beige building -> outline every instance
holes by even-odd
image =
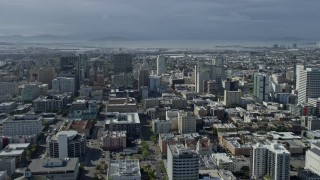
[[[52,86],[52,80],[56,78],[56,75],[55,68],[51,68],[47,67],[48,68],[32,69],[29,72],[29,80],[33,82],[40,82],[44,84],[48,84],[50,89]]]
[[[195,133],[196,131],[196,118],[191,112],[179,111],[178,116],[178,130],[180,134]]]
[[[126,131],[107,131],[103,137],[102,138],[102,148],[105,150],[120,150],[124,148],[126,148]]]

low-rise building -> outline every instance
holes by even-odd
[[[0,171],[6,171],[8,176],[10,176],[15,172],[16,166],[16,162],[15,158],[1,158],[0,161]]]
[[[141,130],[140,119],[138,113],[121,113],[116,112],[112,113],[108,113],[106,114],[105,129],[107,131],[126,131],[127,133],[127,137],[129,138],[133,138],[140,137],[140,128]]]
[[[132,98],[126,97],[128,98],[110,98],[106,107],[106,111],[109,112],[129,113],[132,113],[137,112],[137,105],[134,99]]]
[[[152,128],[154,133],[157,134],[163,134],[171,132],[171,125],[170,121],[165,120],[161,120],[157,119],[156,120],[152,120]]]
[[[34,114],[25,114],[23,115],[16,115],[8,117],[3,123],[3,134],[6,136],[27,135],[39,135],[42,131],[42,117]]]
[[[1,152],[0,150],[0,159],[10,159],[14,158],[15,159],[15,163],[18,164],[23,160],[25,159],[25,153],[26,149],[30,146],[30,143],[24,143],[22,144],[10,144],[5,147]]]
[[[55,111],[62,110],[66,107],[67,103],[67,95],[65,94],[62,94],[58,95],[52,95],[44,97],[40,97],[33,101],[34,109],[35,112],[51,112]]]
[[[78,132],[82,134],[85,134],[86,137],[89,137],[91,133],[91,132],[93,129],[93,121],[91,120],[79,120],[81,121],[70,120],[65,129],[66,130],[73,130]]]
[[[114,161],[110,161],[108,167],[108,179],[117,180],[141,180],[140,165],[138,160],[112,160]]]
[[[127,140],[126,135],[126,131],[106,131],[104,136],[102,138],[102,148],[105,150],[109,150],[107,151],[114,150],[121,150],[125,148],[126,148],[126,142]]]
[[[9,102],[6,102],[0,103],[0,113],[9,113],[13,111],[15,111],[13,110],[17,107],[17,103],[13,101]]]
[[[78,158],[68,158],[62,159],[54,158],[51,158],[47,159],[33,159],[29,166],[28,167],[33,175],[40,175],[45,176],[49,179],[62,180],[76,180],[78,179],[79,171],[79,167],[80,163]]]

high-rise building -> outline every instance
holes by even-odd
[[[160,90],[159,87],[160,89],[161,81],[161,76],[153,75],[154,76],[150,76],[150,84],[149,82],[150,91],[157,92],[161,91]]]
[[[198,180],[199,178],[199,154],[198,154],[191,150],[185,147],[181,144],[178,144],[174,145],[168,145],[167,156],[167,173],[169,180]]]
[[[268,101],[269,93],[269,76],[266,74],[258,73],[260,74],[254,74],[254,82],[253,95],[260,101]]]
[[[298,104],[307,103],[309,98],[316,98],[320,97],[320,69],[314,68],[307,68],[303,69],[300,69],[300,70],[297,77],[298,93]]]
[[[320,176],[320,143],[318,142],[311,144],[311,148],[306,152],[305,163],[305,169],[307,169],[316,174]]]
[[[191,112],[179,111],[178,116],[178,129],[180,134],[196,133],[196,118]]]
[[[273,143],[272,144],[264,145],[263,145],[259,143],[253,145],[250,153],[250,161],[251,159],[250,169],[251,179],[261,179],[265,176],[269,176],[271,179],[276,180],[289,180],[290,178],[290,152],[286,149],[282,145]]]
[[[212,65],[201,63],[199,63],[195,68],[195,80],[196,92],[199,93],[203,93],[207,91],[207,85],[210,80],[214,80],[215,82],[216,88],[219,92],[222,91],[222,81],[226,79],[226,71],[224,66],[219,63],[218,64],[220,65]]]
[[[51,90],[51,83],[54,78],[56,78],[56,75],[55,68],[45,67],[38,69],[31,69],[29,72],[30,75],[29,80],[32,82],[40,82],[44,84],[48,84],[48,85]]]
[[[227,107],[240,105],[241,99],[241,91],[229,91],[225,90],[224,93],[224,103]]]
[[[165,56],[161,55],[158,55],[157,60],[157,75],[161,76],[162,74],[166,72],[166,60]]]
[[[74,95],[76,92],[76,87],[75,80],[74,78],[66,77],[57,77],[56,79],[52,80],[52,90],[57,93],[65,93],[70,92]]]
[[[132,73],[133,69],[133,62],[132,64],[133,59],[131,55],[127,54],[115,54],[117,55],[113,55],[111,59],[111,63],[113,67],[113,70],[114,74],[125,73]]]
[[[138,76],[138,88],[139,92],[141,89],[141,87],[145,86],[149,86],[150,82],[150,77],[149,68],[147,63],[144,59],[142,66],[140,68]]]

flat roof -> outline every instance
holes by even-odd
[[[19,150],[11,149],[4,149],[0,152],[0,156],[19,156],[23,154],[24,150],[20,149]]]
[[[116,176],[141,176],[140,169],[139,161],[137,160],[112,160],[114,161],[109,161],[109,166],[108,175],[109,177]]]
[[[8,144],[7,146],[8,148],[17,149],[25,149],[31,144],[29,143],[16,143],[12,144]]]
[[[51,172],[57,172],[62,171],[60,172],[70,171],[74,171],[78,165],[79,163],[79,162],[78,158],[68,158],[68,160],[64,160],[57,158],[51,158],[47,159],[33,159],[29,166],[29,170],[30,169],[32,173],[44,173],[48,174]],[[55,165],[51,165],[51,163],[53,164]]]
[[[140,124],[140,119],[138,113],[107,113],[106,116],[107,116],[105,124]]]

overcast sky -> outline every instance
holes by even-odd
[[[153,38],[167,39],[174,38],[186,39],[201,38],[256,38],[287,37],[318,38],[320,31],[320,0],[0,0],[0,35],[11,35],[15,34],[26,35],[30,35],[51,34],[56,35],[85,34],[97,34],[105,36]]]

